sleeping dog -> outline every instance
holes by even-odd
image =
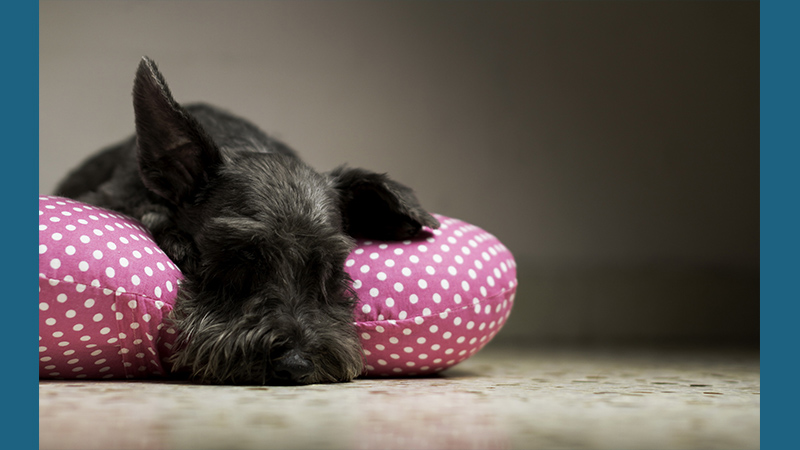
[[[343,266],[356,237],[400,241],[415,236],[423,227],[438,228],[439,222],[422,208],[412,190],[382,174],[343,166],[326,173],[317,172],[302,161],[294,151],[245,120],[207,104],[178,105],[155,63],[146,57],[138,65],[133,90],[136,135],[95,154],[68,175],[58,186],[56,194],[115,210],[140,220],[149,230],[160,247],[181,269],[185,279],[181,283],[172,318],[179,331],[179,349],[172,360],[175,370],[187,370],[199,381],[214,383],[257,384],[280,383],[299,384],[349,381],[363,372],[361,347],[352,321],[356,297]]]

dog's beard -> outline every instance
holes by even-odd
[[[174,354],[170,361],[177,370],[188,369],[194,378],[206,383],[235,384],[306,384],[350,381],[363,372],[363,356],[353,321],[352,297],[337,304],[307,306],[301,303],[293,305],[291,314],[282,312],[279,300],[262,301],[266,305],[256,314],[251,306],[245,314],[241,299],[210,298],[215,294],[194,290],[190,281],[181,284],[175,308],[170,318],[179,332]]]

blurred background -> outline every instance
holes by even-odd
[[[58,180],[90,154],[133,133],[131,86],[140,56],[148,55],[158,63],[179,102],[207,101],[244,116],[296,149],[313,166],[323,172],[343,163],[383,172],[414,188],[428,210],[474,223],[499,237],[514,252],[518,265],[519,290],[513,312],[496,343],[675,344],[757,346],[759,338],[759,2],[449,2],[439,1],[233,2],[229,1],[167,2],[40,1],[40,194],[51,194]]]

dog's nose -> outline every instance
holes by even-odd
[[[275,376],[280,380],[285,381],[300,382],[310,374],[311,374],[314,368],[312,363],[295,350],[290,350],[275,363],[274,370]]]

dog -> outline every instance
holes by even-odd
[[[184,273],[171,319],[179,331],[179,346],[171,361],[176,370],[182,369],[201,382],[220,384],[303,384],[347,382],[363,373],[363,356],[354,325],[354,308],[357,298],[343,265],[357,237],[381,240],[406,240],[419,234],[423,226],[436,230],[440,223],[422,207],[411,189],[381,174],[344,165],[324,174],[316,171],[300,159],[292,148],[269,136],[248,121],[208,104],[178,105],[155,62],[143,56],[136,72],[133,90],[135,135],[118,144],[105,148],[68,174],[56,189],[56,194],[117,211],[137,219],[150,231],[159,246]]]

